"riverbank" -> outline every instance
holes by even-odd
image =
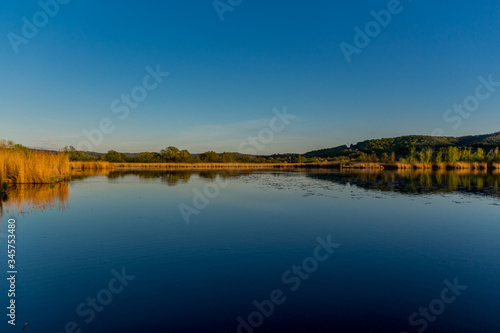
[[[0,183],[3,189],[4,184],[45,184],[56,183],[68,179],[70,175],[70,166],[68,154],[63,153],[31,150],[24,148],[0,148]]]
[[[388,163],[374,162],[343,162],[337,161],[305,163],[227,163],[215,162],[203,163],[199,162],[191,163],[112,163],[104,161],[96,161],[90,162],[76,161],[70,162],[68,153],[62,152],[38,151],[12,145],[8,148],[0,146],[0,193],[5,192],[4,187],[13,184],[50,184],[68,180],[73,176],[88,173],[101,172],[105,173],[117,169],[165,169],[169,170],[182,169],[204,170],[273,169],[326,169],[349,170],[401,170],[405,171],[420,170],[475,171],[500,173],[500,162],[463,162],[421,163],[415,162],[411,163],[399,162]]]
[[[310,163],[119,163],[97,162],[71,162],[70,166],[73,171],[95,170],[99,170],[133,168],[160,169],[288,169],[305,168],[348,169],[387,170],[500,170],[500,163],[465,162],[449,163],[401,163],[397,162],[393,163],[355,162],[332,162]]]
[[[81,162],[77,161],[79,162],[70,162],[70,169],[73,171],[78,171],[97,170],[101,170],[114,169],[114,167],[111,163],[107,162],[99,161],[101,162]]]

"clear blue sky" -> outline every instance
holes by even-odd
[[[59,7],[59,12],[39,28],[37,35],[18,45],[17,54],[8,36],[12,33],[22,36],[23,16],[33,23],[33,16],[42,9],[36,1],[9,1],[1,3],[0,17],[2,36],[0,47],[0,136],[31,147],[60,147],[77,144],[85,139],[82,130],[97,129],[101,119],[109,117],[115,127],[94,150],[104,152],[110,149],[127,152],[156,151],[171,145],[196,153],[212,149],[218,152],[233,151],[249,136],[258,134],[274,115],[272,109],[285,107],[297,117],[264,148],[263,153],[304,152],[372,138],[390,137],[408,134],[431,134],[435,128],[443,128],[444,134],[453,136],[496,132],[500,130],[500,86],[478,108],[454,130],[454,122],[444,122],[445,111],[475,92],[480,74],[500,82],[500,2],[495,0],[446,2],[425,0],[401,0],[402,9],[359,54],[352,54],[352,62],[348,63],[340,47],[342,41],[354,45],[355,26],[362,28],[373,19],[370,12],[386,9],[389,1],[263,0],[244,0],[220,20],[212,0],[176,1],[72,1]],[[171,74],[122,120],[111,109],[111,103],[142,83],[147,66],[156,67]]]

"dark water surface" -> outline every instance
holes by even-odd
[[[10,189],[2,204],[1,271],[7,272],[7,246],[5,233],[8,216],[16,218],[16,256],[18,272],[16,284],[17,326],[7,325],[7,281],[1,278],[2,312],[1,332],[20,331],[23,324],[29,322],[26,332],[305,332],[455,332],[500,332],[500,203],[499,174],[366,172],[208,171],[166,171],[126,170],[97,175],[76,177],[70,183],[51,186],[24,186]]]

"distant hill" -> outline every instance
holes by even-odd
[[[416,135],[404,136],[393,138],[388,138],[368,140],[358,143],[349,147],[345,145],[326,149],[317,150],[305,153],[303,156],[308,157],[316,157],[329,158],[343,156],[348,156],[355,152],[380,155],[384,153],[390,154],[394,152],[398,156],[407,156],[412,146],[418,150],[423,148],[430,147],[434,149],[446,148],[450,146],[461,148],[482,148],[486,151],[500,146],[500,132],[491,134],[474,136],[454,137],[440,137]]]

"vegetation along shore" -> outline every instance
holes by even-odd
[[[421,169],[448,170],[500,170],[500,132],[494,134],[456,138],[452,137],[410,136],[387,139],[368,140],[349,147],[345,145],[327,149],[313,151],[303,154],[277,154],[269,156],[254,156],[231,152],[217,153],[211,150],[201,154],[195,154],[170,146],[158,152],[122,153],[112,150],[105,153],[79,151],[72,147],[66,147],[60,151],[34,150],[9,141],[0,140],[0,192],[9,184],[39,184],[59,182],[70,178],[70,173],[119,168],[172,168],[195,169],[268,168],[316,168],[394,170],[417,170]]]
[[[39,151],[30,149],[20,145],[16,145],[11,141],[0,140],[0,183],[4,189],[9,184],[45,184],[58,182],[69,178],[70,172],[70,165],[68,155],[62,152]]]

